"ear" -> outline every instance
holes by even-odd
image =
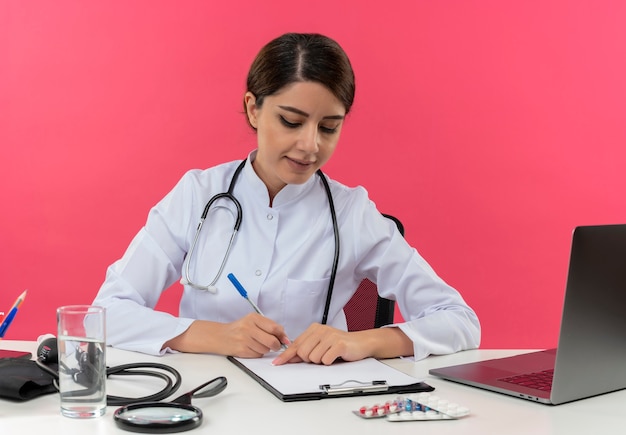
[[[256,99],[255,95],[250,92],[246,92],[244,96],[244,103],[246,110],[246,114],[249,122],[251,126],[255,129],[257,129],[257,118],[258,108],[256,104]]]

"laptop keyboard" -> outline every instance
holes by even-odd
[[[543,371],[512,376],[498,379],[501,381],[536,389],[543,391],[550,391],[551,389],[554,369],[550,369]]]

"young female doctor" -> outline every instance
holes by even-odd
[[[393,223],[381,215],[362,187],[350,188],[330,179],[318,171],[332,156],[355,95],[354,75],[348,58],[337,42],[318,34],[284,34],[263,47],[252,64],[243,101],[248,123],[256,131],[257,145],[246,159],[186,173],[172,191],[150,211],[145,225],[134,238],[123,257],[108,268],[106,279],[93,303],[107,308],[107,341],[111,346],[153,354],[175,351],[257,357],[287,347],[274,361],[274,365],[302,361],[329,365],[338,358],[350,361],[372,356],[378,358],[414,355],[416,359],[478,347],[481,329],[475,312],[466,304],[458,292],[441,280],[415,249],[408,245]],[[343,308],[365,277],[376,283],[380,296],[396,300],[405,322],[371,330],[347,333]],[[178,280],[185,284],[178,317],[153,310],[162,292]],[[228,277],[232,273],[262,315],[243,298]],[[207,215],[202,226],[198,224],[203,211]]]

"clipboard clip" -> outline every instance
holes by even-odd
[[[378,392],[383,392],[389,389],[387,382],[383,380],[377,380],[370,382],[365,382],[354,380],[348,380],[338,384],[325,384],[318,386],[325,394],[330,395],[352,394],[356,394]]]

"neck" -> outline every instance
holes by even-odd
[[[256,160],[252,162],[252,166],[258,177],[262,180],[266,187],[268,192],[269,200],[269,206],[272,207],[273,202],[276,195],[287,185],[282,182],[277,183],[277,185],[274,185],[268,181],[269,177],[267,177],[256,162]]]

